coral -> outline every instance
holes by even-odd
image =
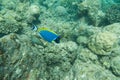
[[[105,26],[104,29],[105,30],[106,30],[110,32],[115,33],[119,38],[120,32],[120,23],[113,23],[113,24]]]
[[[98,27],[91,25],[87,24],[86,17],[90,22],[92,19],[94,25],[98,25],[102,18],[104,14],[100,9],[101,5],[100,4],[102,0],[43,0],[45,1],[39,0],[5,0],[0,0],[0,37],[0,80],[40,80],[38,79],[45,80],[117,80],[119,73],[119,67],[117,60],[115,60],[120,54],[120,49],[119,44],[116,49],[116,44],[120,34],[120,28],[119,23],[117,23],[103,27]],[[59,35],[61,39],[60,43],[57,44],[53,42],[49,43],[45,41],[35,32],[31,30],[31,22],[39,27],[44,26],[54,31]],[[87,10],[87,14],[75,18],[77,14],[79,7],[79,11],[83,12]],[[100,56],[102,55],[108,55],[106,56]],[[112,70],[113,74],[110,72]],[[109,69],[109,71],[105,69]]]
[[[101,9],[101,0],[84,0],[83,2],[78,4],[78,14],[80,14],[80,16],[83,15],[88,19],[88,22],[93,25],[98,26],[104,17],[105,15],[103,11]],[[88,17],[86,17],[86,16],[87,16]]]
[[[114,57],[111,62],[111,66],[112,70],[115,75],[120,76],[120,56],[116,56],[118,57]]]
[[[76,16],[75,15],[78,9],[76,4],[79,3],[80,3],[84,0],[60,0],[60,5],[64,6],[67,10],[69,14]]]
[[[73,66],[69,72],[64,78],[63,80],[77,80],[75,79],[80,80],[117,80],[117,79],[110,71],[106,70],[100,66],[98,65],[92,64],[94,63],[88,63],[90,62],[86,63],[82,62],[78,60],[76,60]]]
[[[81,52],[77,55],[77,59],[79,59],[84,62],[97,61],[98,58],[97,55],[93,54],[89,49],[85,48],[81,49],[80,50],[79,52]]]
[[[107,9],[108,11],[108,9],[111,5],[115,4],[114,0],[108,0],[110,1],[106,0],[101,0],[101,10],[105,12]]]
[[[73,52],[76,50],[77,50],[77,44],[74,42],[70,41],[66,43],[61,43],[52,47],[50,46],[46,48],[45,49],[46,53],[45,51],[46,55],[46,60],[48,64],[59,63],[57,64],[61,63],[65,62],[63,61],[68,62],[67,60],[70,60],[68,61],[72,63],[76,55],[77,54]]]
[[[68,72],[75,60],[77,53],[74,51],[77,51],[77,47],[78,47],[76,43],[71,41],[65,42],[67,43],[53,44],[50,43],[46,44],[44,42],[44,45],[39,42],[39,44],[36,36],[32,35],[33,36],[27,35],[20,35],[13,33],[10,34],[5,36],[1,38],[0,39],[0,47],[4,50],[4,54],[3,58],[5,66],[3,66],[7,68],[7,72],[4,67],[3,69],[5,74],[5,76],[1,76],[4,77],[6,79],[8,79],[10,75],[6,75],[8,74],[13,70],[11,76],[11,78],[18,79],[27,78],[34,78],[34,76],[40,77],[38,78],[44,78],[49,79],[45,76],[50,76],[51,80],[56,79],[56,80],[59,79],[59,76],[63,77],[63,75],[65,75],[60,73],[64,73]],[[33,41],[31,37],[34,36],[33,38],[35,38],[35,36],[37,40]],[[38,75],[40,75],[41,76],[36,76]],[[45,74],[44,75],[44,76],[41,75]],[[21,77],[18,76],[22,75],[21,76]],[[56,74],[57,72],[57,76]],[[29,71],[30,70],[32,71]]]
[[[4,8],[12,10],[15,9],[16,5],[16,1],[10,0],[12,1],[9,0],[5,0],[7,1],[2,1],[2,6],[3,4]]]
[[[101,60],[99,60],[103,67],[108,68],[106,69],[110,69],[110,61],[111,61],[109,56],[104,56],[99,59]]]
[[[35,5],[31,5],[29,9],[30,16],[31,15],[35,17],[38,17],[40,14],[40,10],[39,6]]]
[[[115,48],[116,45],[115,45],[118,39],[116,35],[116,34],[106,31],[102,32],[100,32],[93,35],[92,35],[88,44],[89,49],[90,49],[95,53],[99,55],[109,55],[111,52],[113,48]]]
[[[87,44],[88,40],[87,41],[87,37],[83,36],[79,36],[77,39],[77,43],[82,44]]]
[[[65,8],[62,6],[57,6],[55,10],[55,13],[61,16],[63,16],[67,14],[67,12],[66,8]]]
[[[120,4],[113,4],[115,5],[111,5],[111,6],[106,12],[106,17],[108,21],[110,24],[118,22],[120,22],[120,5],[119,7]]]
[[[35,5],[32,5],[29,7],[27,12],[26,13],[27,21],[28,23],[32,23],[34,21],[38,21],[38,19],[40,15],[40,10],[39,6],[34,4]]]
[[[21,23],[16,20],[16,19],[18,16],[15,12],[11,11],[7,11],[9,12],[5,12],[7,13],[3,15],[4,16],[0,15],[2,16],[0,20],[0,33],[5,34],[16,32],[20,31],[22,28],[22,27]]]
[[[108,31],[116,34],[118,38],[120,38],[120,23],[114,23],[112,24],[107,26],[103,28],[103,30],[107,30]],[[118,54],[119,53],[119,49],[115,50],[113,51]],[[120,44],[120,39],[118,41],[119,46]]]

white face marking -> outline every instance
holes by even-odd
[[[33,31],[37,31],[37,27],[35,25]]]
[[[38,29],[36,25],[32,24],[33,28],[33,31],[37,31],[37,29]]]

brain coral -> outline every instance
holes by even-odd
[[[88,46],[89,48],[90,49],[95,53],[99,55],[109,55],[113,48],[114,46],[115,48],[115,42],[116,44],[117,40],[116,34],[106,31],[102,32],[100,32],[91,36]]]

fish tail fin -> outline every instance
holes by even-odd
[[[59,36],[54,40],[56,43],[60,43],[60,36]]]

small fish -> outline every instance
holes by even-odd
[[[60,36],[59,36],[53,31],[52,31],[49,29],[45,27],[41,27],[39,28],[35,25],[33,23],[33,28],[32,29],[33,31],[37,31],[41,37],[45,40],[49,42],[51,42],[56,41],[54,42],[59,43],[60,41]]]

